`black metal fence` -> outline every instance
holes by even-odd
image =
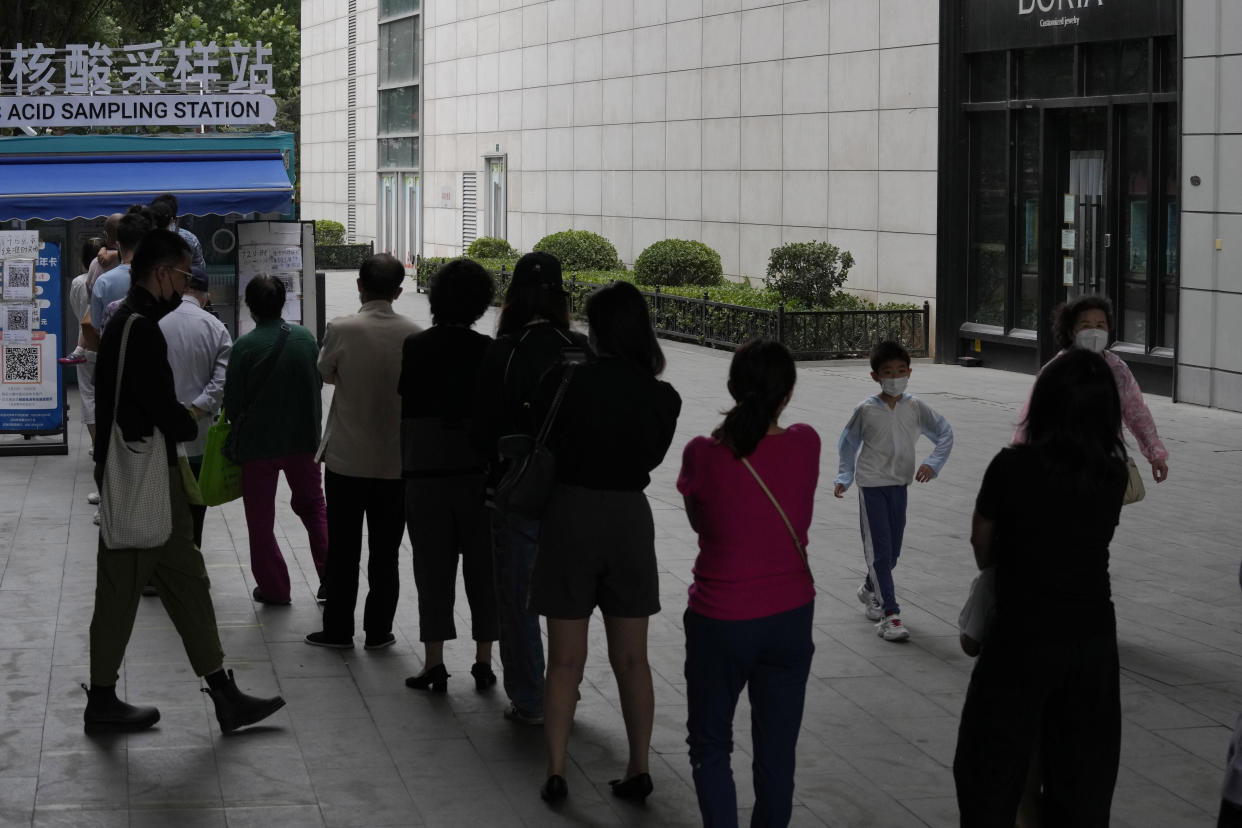
[[[354,270],[358,269],[365,260],[374,253],[373,244],[369,242],[365,244],[330,245],[316,245],[315,249],[316,263],[316,268],[322,270],[337,270],[341,269]]]
[[[821,360],[867,356],[877,342],[893,339],[906,347],[912,357],[930,357],[930,304],[915,309],[787,311],[783,305],[774,310],[741,306],[713,301],[706,292],[699,298],[664,293],[657,287],[652,291],[640,290],[647,299],[655,332],[661,337],[730,350],[755,337],[766,337],[783,342],[797,360]],[[593,282],[578,282],[572,275],[566,284],[571,316],[581,316],[587,296],[600,285]],[[497,304],[507,288],[511,273],[502,270],[495,272]],[[433,267],[420,267],[416,281],[419,291],[424,290],[435,263]]]

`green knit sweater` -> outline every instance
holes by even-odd
[[[277,363],[268,371],[265,361],[275,346],[283,319],[261,321],[254,330],[240,337],[234,342],[226,374],[224,408],[235,428],[240,415],[245,417],[237,438],[240,461],[244,462],[294,454],[316,452],[320,441],[322,404],[321,397],[322,380],[317,367],[318,347],[311,332],[302,326],[290,323],[290,334]]]

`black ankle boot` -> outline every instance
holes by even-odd
[[[102,687],[96,686],[87,687],[84,683],[82,688],[87,692],[88,701],[84,714],[84,729],[86,733],[131,732],[145,730],[156,724],[160,718],[159,710],[154,707],[139,707],[127,704],[116,697],[115,686]]]
[[[239,728],[254,724],[266,718],[286,704],[282,697],[262,698],[250,696],[239,690],[235,683],[232,669],[227,674],[227,680],[214,687],[203,688],[202,692],[208,693],[214,703],[217,719],[223,733],[229,733]]]
[[[408,677],[405,681],[405,685],[411,689],[426,690],[430,689],[433,693],[445,693],[447,688],[447,680],[449,676],[445,667],[443,663],[424,670],[420,675]]]

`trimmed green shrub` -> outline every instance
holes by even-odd
[[[485,236],[476,239],[467,247],[466,256],[475,259],[501,259],[516,258],[516,253],[507,240],[495,237]]]
[[[650,286],[712,286],[721,284],[723,280],[721,259],[718,253],[702,242],[693,240],[665,239],[654,243],[646,248],[634,261],[634,280],[636,284]]]
[[[795,303],[809,309],[833,307],[833,295],[843,285],[854,262],[852,255],[826,242],[811,241],[785,244],[771,249],[765,282],[766,286],[777,293],[786,303]]]
[[[597,234],[582,230],[567,230],[547,235],[533,246],[532,250],[551,254],[560,260],[563,271],[594,270],[614,270],[621,267],[615,248],[609,240]]]
[[[345,244],[345,226],[339,222],[332,220],[318,220],[314,221],[316,246],[332,246]]]

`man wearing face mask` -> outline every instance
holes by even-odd
[[[1054,340],[1060,349],[1054,360],[1072,348],[1080,348],[1102,354],[1112,371],[1121,401],[1123,422],[1138,442],[1140,451],[1151,465],[1153,481],[1161,483],[1168,477],[1168,451],[1160,439],[1153,417],[1145,402],[1140,386],[1124,360],[1107,348],[1111,340],[1112,315],[1110,302],[1102,296],[1089,295],[1080,297],[1059,307],[1054,311],[1053,330]],[[1027,442],[1025,424],[1029,400],[1019,415],[1019,424],[1012,439],[1016,445]]]
[[[255,698],[239,691],[230,671],[226,672],[203,558],[193,540],[193,524],[177,463],[176,442],[194,439],[198,428],[189,410],[177,401],[173,374],[167,359],[167,344],[158,323],[163,316],[178,307],[189,277],[190,251],[185,242],[172,232],[157,230],[144,237],[133,253],[130,289],[103,333],[96,366],[98,429],[94,453],[96,482],[102,484],[114,417],[126,440],[150,439],[158,428],[165,442],[170,465],[168,494],[172,516],[172,533],[161,546],[148,549],[111,549],[99,538],[94,612],[90,627],[90,685],[84,719],[86,732],[130,732],[149,728],[160,720],[157,708],[132,706],[118,699],[115,686],[133,626],[142,586],[152,582],[181,639],[197,676],[205,677],[221,729],[226,732],[260,721],[284,705],[282,697]],[[122,360],[121,349],[127,324],[132,318]]]

